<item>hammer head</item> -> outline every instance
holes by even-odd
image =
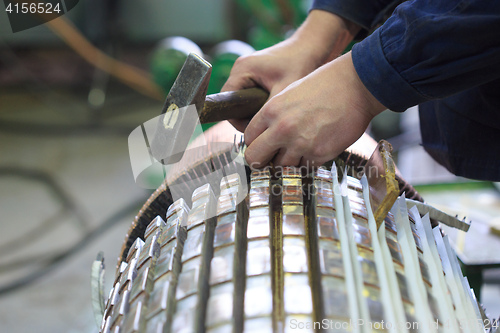
[[[193,53],[190,53],[182,68],[167,97],[157,124],[156,131],[154,138],[150,146],[152,155],[155,159],[165,165],[172,164],[180,161],[198,122],[198,114],[203,109],[212,68],[210,64],[199,56]]]

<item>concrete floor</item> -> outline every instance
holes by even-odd
[[[161,102],[153,102],[132,93],[111,95],[102,110],[94,111],[87,107],[84,91],[76,93],[60,90],[43,93],[12,89],[0,92],[0,127],[0,161],[0,288],[4,293],[0,294],[0,332],[38,332],[42,333],[73,332],[97,332],[97,327],[93,317],[90,296],[90,267],[99,250],[104,252],[107,268],[106,292],[110,289],[117,257],[126,232],[135,214],[151,192],[135,185],[131,170],[127,145],[127,133],[143,122],[157,115],[161,108]],[[128,212],[81,250],[64,260],[52,270],[29,285],[7,293],[4,289],[6,285],[21,281],[21,277],[42,267],[40,258],[20,267],[6,266],[37,256],[47,256],[71,247],[90,231],[99,226],[116,213],[124,210]],[[124,127],[123,134],[111,134],[109,129],[92,129],[84,133],[58,133],[59,129],[55,128],[44,134],[33,128],[11,126],[5,128],[5,120],[23,122],[47,123],[68,126],[87,123],[93,112],[100,113],[105,120],[101,124]],[[61,188],[74,204],[82,218],[76,219],[74,211],[61,214],[61,199],[44,183],[25,176],[36,172],[51,179]],[[491,283],[483,288],[483,298],[493,317],[500,315],[500,287]],[[6,167],[25,170],[24,176],[14,175]],[[35,230],[41,223],[46,224],[44,233]],[[35,234],[27,235],[30,230],[34,230]],[[50,220],[56,214],[56,220]]]
[[[41,267],[41,261],[15,268],[4,266],[32,257],[57,253],[73,246],[86,234],[120,211],[126,212],[111,227],[100,234],[82,250],[64,260],[52,270],[27,286],[11,292],[0,294],[0,332],[96,332],[97,328],[93,316],[90,298],[90,267],[99,250],[105,254],[105,263],[108,268],[106,290],[110,289],[117,257],[126,232],[137,211],[149,195],[150,191],[144,190],[135,185],[128,156],[127,135],[112,135],[93,129],[84,134],[65,134],[43,135],[32,129],[13,128],[0,130],[0,262],[0,289],[4,291],[6,285],[20,281],[21,277]],[[75,113],[82,112],[88,116],[91,110],[87,109],[84,96],[58,90],[56,96],[66,102],[55,108],[52,101],[39,95],[14,90],[0,93],[1,120],[53,123],[69,126],[79,123],[87,123],[82,115],[76,118]],[[132,129],[161,110],[161,103],[149,102],[132,93],[132,97],[118,97],[100,111],[110,119],[105,122],[107,126],[121,126]],[[35,173],[50,178],[64,191],[66,196],[73,202],[82,218],[77,220],[73,211],[63,212],[61,200],[45,182],[25,177]],[[45,233],[26,234],[42,224],[46,224]],[[23,175],[12,174],[6,167],[26,171]],[[120,109],[120,114],[110,117],[108,113]]]

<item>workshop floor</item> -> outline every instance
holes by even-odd
[[[126,232],[135,214],[150,192],[135,185],[130,166],[126,137],[134,127],[156,115],[161,108],[161,103],[149,101],[135,94],[118,95],[108,98],[103,109],[94,112],[102,116],[97,123],[105,126],[102,130],[94,127],[79,132],[66,130],[76,124],[87,124],[94,111],[87,107],[85,94],[61,90],[51,91],[4,89],[0,94],[0,332],[36,332],[40,333],[97,332],[93,317],[90,294],[90,267],[98,252],[103,250],[107,269],[106,291],[109,291],[117,256]],[[488,284],[483,289],[483,300],[490,314],[496,317],[500,314],[500,285]],[[91,231],[103,225],[110,227],[97,233],[96,237],[54,266],[49,266],[48,261],[55,254],[73,247]],[[29,123],[59,124],[49,129],[25,126]],[[30,274],[39,278],[25,286],[20,286]],[[500,274],[492,272],[492,279],[498,282]],[[54,183],[60,190],[54,191]]]
[[[108,100],[105,108],[100,110],[106,128],[102,130],[92,128],[82,133],[66,132],[66,128],[78,124],[86,124],[91,111],[84,103],[85,95],[64,91],[50,91],[47,97],[42,94],[3,90],[0,94],[1,107],[0,136],[0,332],[54,333],[61,332],[97,332],[93,317],[90,294],[90,267],[98,252],[104,251],[108,292],[117,257],[126,232],[137,211],[151,193],[135,185],[128,155],[127,136],[134,127],[161,111],[161,104],[143,99],[135,94]],[[31,273],[37,271],[43,272],[47,262],[42,259],[71,248],[91,231],[104,224],[109,225],[108,229],[98,232],[95,238],[30,284],[16,288]],[[59,128],[50,129],[51,135],[43,134],[42,130],[5,122],[6,118],[10,121],[43,124],[60,124]],[[112,127],[121,129],[119,134],[102,134]],[[51,185],[52,181],[64,193],[58,194]],[[35,257],[39,259],[30,264],[25,261]],[[75,219],[75,212],[82,216]],[[14,173],[12,169],[24,171]],[[119,114],[112,115],[118,108]],[[65,199],[72,204],[64,204]]]

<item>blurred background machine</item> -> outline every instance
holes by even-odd
[[[127,138],[133,129],[157,115],[165,96],[189,51],[200,51],[214,65],[209,94],[220,90],[236,58],[286,39],[306,16],[311,2],[306,0],[223,0],[152,1],[81,0],[71,11],[50,23],[15,33],[11,29],[2,2],[0,6],[0,213],[0,322],[4,331],[12,332],[95,332],[89,289],[90,283],[89,269],[96,253],[103,250],[107,258],[115,258],[124,235],[139,208],[152,193],[134,184],[128,153]],[[500,313],[500,274],[497,268],[500,238],[491,232],[500,214],[500,194],[491,183],[470,181],[455,177],[431,160],[419,146],[418,121],[414,109],[401,114],[386,112],[375,119],[370,130],[377,139],[388,138],[395,148],[395,158],[402,173],[409,182],[415,185],[428,201],[446,211],[467,217],[474,222],[469,233],[450,232],[451,240],[468,274],[481,288],[474,288],[492,318],[497,318]],[[112,281],[106,281],[106,291],[112,287]],[[107,267],[115,266],[111,259]]]

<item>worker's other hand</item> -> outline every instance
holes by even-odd
[[[271,98],[249,123],[245,131],[245,141],[248,146],[244,155],[251,168],[261,168],[271,161],[277,166],[295,166],[304,165],[310,167],[318,166],[335,157],[359,138],[364,132],[372,118],[385,109],[364,86],[357,75],[352,62],[351,52],[321,67],[302,79],[291,84],[280,93]]]
[[[254,53],[250,55],[238,58],[231,71],[230,76],[221,91],[230,91],[260,86],[269,92],[271,98],[293,82],[304,77],[326,62],[332,59],[342,52],[358,31],[358,27],[334,14],[319,10],[313,10],[304,23],[290,38],[269,48]],[[243,132],[250,119],[233,119],[229,121],[239,130]]]

